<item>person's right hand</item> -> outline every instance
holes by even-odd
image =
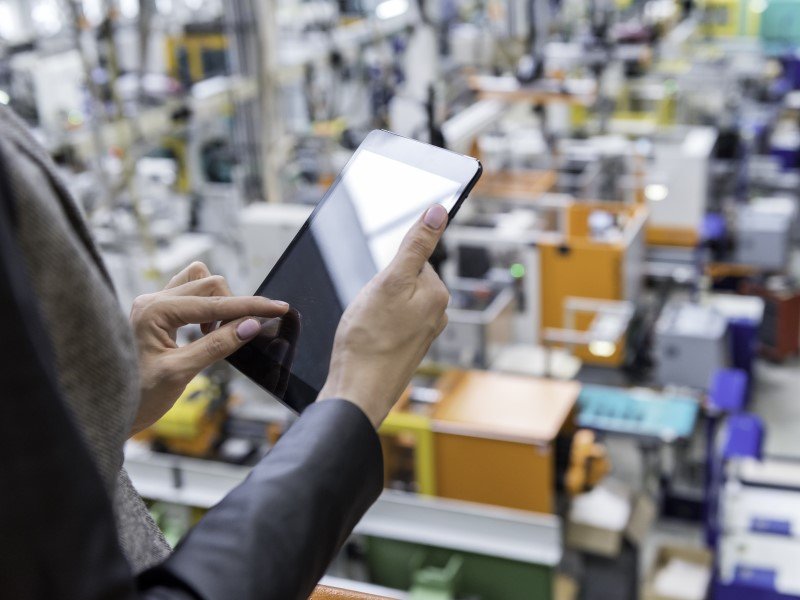
[[[406,236],[398,253],[392,263],[366,286],[346,310],[337,329],[328,379],[319,395],[320,399],[340,398],[352,402],[361,408],[377,429],[410,382],[416,369],[432,343],[444,329],[447,323],[446,309],[449,302],[449,292],[428,261],[444,230],[449,216],[442,205],[433,205]]]

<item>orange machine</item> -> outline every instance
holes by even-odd
[[[441,497],[489,504],[544,513],[553,512],[555,487],[555,454],[554,443],[559,433],[572,427],[572,415],[580,390],[579,383],[550,380],[482,371],[450,371],[444,377],[440,388],[443,393],[441,400],[433,407],[431,425],[434,435],[436,494]]]
[[[541,269],[540,284],[542,329],[553,328],[562,329],[574,326],[578,330],[587,331],[594,317],[588,313],[577,314],[575,323],[567,323],[565,309],[568,299],[576,298],[606,301],[636,301],[641,284],[645,250],[644,235],[648,211],[643,205],[608,202],[575,202],[566,208],[566,230],[564,239],[560,241],[543,240],[539,245]],[[624,343],[618,343],[610,353],[592,353],[587,346],[577,346],[574,351],[584,362],[617,367],[624,361]],[[614,220],[618,234],[601,239],[594,237],[589,224],[590,216],[598,211],[608,213]]]

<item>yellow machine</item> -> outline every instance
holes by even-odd
[[[228,42],[227,38],[217,27],[188,26],[182,34],[168,37],[166,43],[166,61],[168,74],[182,82],[187,87],[202,80],[227,73],[227,56]]]
[[[677,104],[677,89],[672,80],[646,80],[631,83],[624,87],[616,103],[616,109],[611,120],[610,127],[613,132],[629,135],[639,135],[651,133],[661,128],[674,124]]]
[[[187,193],[190,191],[190,180],[188,162],[188,154],[187,149],[188,145],[186,133],[178,133],[174,135],[166,136],[162,138],[160,147],[155,154],[173,159],[177,165],[178,171],[176,184],[178,192]]]
[[[411,399],[411,390],[407,389],[383,423],[379,431],[384,457],[385,482],[387,486],[392,486],[394,482],[405,481],[409,491],[431,496],[436,494],[433,439],[430,414],[431,405],[417,406]]]
[[[380,431],[382,442],[387,451],[385,464],[387,484],[395,479],[398,471],[414,471],[417,491],[424,494],[545,513],[553,512],[555,500],[556,459],[554,446],[556,438],[573,427],[573,414],[581,384],[490,372],[450,370],[441,375],[434,384],[439,401],[427,403],[421,408],[406,397],[389,416]]]
[[[397,479],[409,479],[413,481],[412,490],[419,494],[431,496],[436,495],[434,440],[430,417],[426,415],[404,410],[408,406],[401,403],[387,418],[380,428],[381,443],[384,450],[385,482],[388,487]]]
[[[590,490],[600,482],[611,470],[611,464],[605,447],[596,441],[596,436],[593,431],[584,429],[577,431],[573,439],[570,457],[570,465],[565,476],[565,488],[572,497]]]
[[[704,35],[717,38],[754,37],[758,36],[761,28],[761,16],[767,5],[766,0],[700,0],[699,7],[701,16],[700,23],[700,30]]]
[[[217,441],[222,424],[226,416],[225,404],[220,388],[205,375],[198,375],[190,383],[172,408],[157,422],[139,436],[140,439],[147,439],[173,453],[201,457],[207,455]]]

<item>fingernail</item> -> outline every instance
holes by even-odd
[[[261,326],[257,320],[253,319],[247,319],[238,325],[236,329],[236,333],[240,340],[245,341],[252,339],[259,333]]]
[[[260,335],[267,337],[277,337],[282,323],[282,318],[278,317],[271,318],[259,318],[257,319],[261,326]]]
[[[286,302],[278,300],[272,300],[273,304],[280,308],[289,308],[289,304]]]
[[[436,204],[428,209],[423,220],[426,225],[437,230],[443,226],[448,217],[448,213],[442,205]]]

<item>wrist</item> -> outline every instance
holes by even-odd
[[[318,395],[318,401],[337,399],[345,400],[358,407],[365,415],[376,430],[379,428],[386,415],[382,413],[374,401],[361,392],[355,389],[332,385],[327,382]]]

